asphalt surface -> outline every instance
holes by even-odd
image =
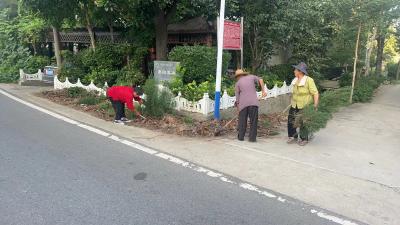
[[[63,225],[68,224],[97,225],[176,224],[189,225],[236,224],[291,225],[298,224],[311,225],[318,224],[323,225],[336,224],[310,213],[308,208],[302,208],[302,203],[296,204],[281,203],[275,199],[269,199],[239,187],[179,166],[136,150],[112,140],[59,120],[14,101],[0,94],[0,225]]]

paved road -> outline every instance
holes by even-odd
[[[245,190],[237,186],[225,183],[146,154],[80,128],[61,121],[16,102],[0,94],[0,225],[35,225],[80,224],[84,225],[175,224],[197,224],[201,225],[216,224],[262,224],[281,225],[304,224],[308,225],[319,224],[336,224],[320,218],[306,210],[302,209],[302,204],[284,204]]]

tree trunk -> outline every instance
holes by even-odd
[[[357,37],[355,51],[354,63],[353,72],[352,86],[351,90],[350,99],[349,98],[350,105],[353,101],[353,96],[355,84],[356,76],[357,65],[358,57],[359,42],[360,40],[361,28],[362,26],[360,22],[358,29],[358,32]]]
[[[86,24],[87,24],[86,26],[89,33],[91,44],[91,49],[92,47],[93,51],[95,51],[96,45],[95,39],[95,35],[93,29],[93,27],[90,20],[89,14],[90,13],[86,12]]]
[[[385,41],[385,37],[381,32],[378,36],[377,40],[378,42],[377,54],[376,69],[376,74],[377,76],[381,76],[382,74],[383,60],[383,56]]]
[[[110,33],[111,43],[114,43],[115,42],[114,35],[114,30],[112,22],[109,22],[108,25]]]
[[[35,57],[37,54],[37,47],[35,42],[30,43],[32,44],[33,52]]]
[[[400,72],[400,61],[399,59],[397,70],[396,76],[396,80],[399,80]]]
[[[159,10],[159,11],[155,18],[156,41],[156,59],[159,60],[166,60],[167,58],[167,54],[168,48],[167,50],[168,35],[167,28],[168,24],[167,23],[167,19],[164,11],[163,10]]]
[[[374,27],[371,35],[367,43],[366,57],[365,60],[365,72],[364,76],[369,76],[370,70],[371,68],[370,61],[374,46],[373,44],[376,39],[377,29]]]
[[[54,49],[57,65],[58,69],[61,69],[62,63],[61,48],[59,32],[58,28],[54,26],[52,26],[53,33],[54,39]]]

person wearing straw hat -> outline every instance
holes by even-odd
[[[241,69],[238,69],[235,73],[235,77],[237,81],[235,87],[236,102],[235,105],[237,106],[239,114],[238,135],[238,140],[243,141],[245,136],[248,120],[250,120],[249,142],[256,142],[258,121],[258,116],[259,100],[257,94],[256,85],[259,84],[262,90],[262,96],[266,97],[267,93],[265,90],[265,86],[263,80],[257,76],[248,73]]]
[[[301,135],[298,136],[295,124],[296,116],[301,114],[302,109],[313,102],[315,110],[317,110],[319,102],[319,93],[315,84],[314,80],[308,76],[307,66],[303,61],[297,65],[293,65],[295,78],[292,82],[293,90],[291,101],[291,107],[289,112],[288,121],[288,136],[289,138],[287,142],[289,144],[297,143],[302,146],[306,145],[309,140],[307,131],[302,127],[299,128],[302,130]],[[300,140],[297,139],[300,136]]]

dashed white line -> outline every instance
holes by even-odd
[[[95,133],[133,148],[139,150],[148,154],[153,155],[186,168],[188,168],[200,173],[206,174],[208,176],[213,178],[217,178],[222,181],[228,183],[237,185],[242,188],[249,191],[255,192],[263,196],[270,198],[277,198],[278,201],[283,203],[287,200],[266,191],[259,190],[259,188],[251,184],[245,183],[237,183],[227,178],[227,177],[220,173],[201,167],[168,154],[159,152],[142,145],[123,139],[117,136],[113,135],[94,127],[88,125],[82,124],[76,121],[61,115],[40,107],[16,97],[0,89],[0,93],[20,103],[56,118],[73,125],[76,125],[91,132]],[[342,225],[359,225],[353,222],[312,209],[310,214],[315,214],[319,217]]]
[[[312,215],[313,214],[315,214],[319,217],[328,220],[332,222],[334,222],[338,224],[345,225],[357,225],[356,223],[350,222],[352,221],[342,219],[335,216],[332,216],[327,214],[323,212],[320,212],[316,210],[311,210]]]

